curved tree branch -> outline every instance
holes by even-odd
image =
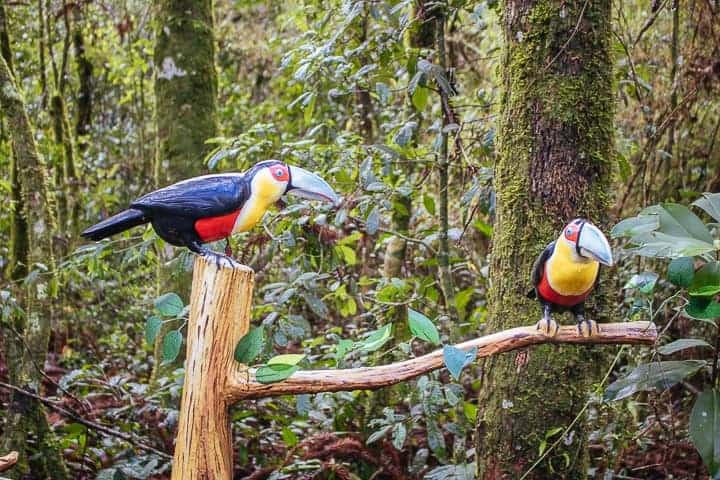
[[[262,384],[255,379],[255,369],[242,369],[229,379],[225,390],[227,401],[233,403],[241,400],[262,398],[282,395],[357,390],[373,390],[403,382],[443,367],[443,350],[438,350],[423,356],[382,366],[345,369],[335,369],[298,371],[285,381],[269,384]],[[553,338],[546,336],[537,330],[535,326],[514,328],[460,343],[456,347],[467,351],[477,346],[478,350],[477,358],[481,358],[530,346],[548,343],[561,344],[653,344],[657,338],[657,330],[652,322],[602,323],[600,334],[589,338],[580,335],[576,326],[562,326],[557,336]]]

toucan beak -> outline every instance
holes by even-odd
[[[592,258],[605,265],[609,266],[613,265],[612,251],[608,241],[604,234],[595,226],[588,222],[583,225],[578,240],[578,248],[582,256]]]
[[[339,203],[340,198],[323,178],[302,168],[294,166],[289,166],[290,174],[290,182],[287,188],[286,193],[307,199],[324,201],[336,205]]]

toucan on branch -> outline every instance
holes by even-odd
[[[296,394],[359,390],[373,390],[403,382],[443,367],[443,350],[437,350],[431,353],[411,359],[381,366],[344,369],[333,369],[298,371],[282,382],[267,384],[259,383],[254,377],[255,369],[248,369],[237,373],[235,378],[229,383],[227,393],[231,401],[261,398],[290,394]],[[592,337],[583,336],[575,326],[561,326],[556,337],[549,337],[538,330],[536,326],[513,328],[460,343],[455,347],[467,350],[478,347],[478,358],[486,357],[530,346],[548,343],[591,344],[653,344],[657,338],[657,330],[652,322],[602,323],[600,333]]]

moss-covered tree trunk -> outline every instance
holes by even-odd
[[[156,186],[163,186],[182,179],[201,174],[205,171],[204,156],[209,150],[206,140],[217,135],[217,74],[215,64],[215,52],[213,2],[209,0],[156,0],[155,8],[156,38],[154,57],[156,72],[155,87],[157,131],[157,147],[154,177]],[[179,262],[171,262],[159,270],[159,288],[163,291],[174,291],[188,299],[190,277]],[[154,379],[171,367],[161,368],[162,354],[162,338],[167,331],[178,326],[165,323],[155,346],[155,362]],[[173,257],[162,254],[163,264]]]
[[[505,0],[502,19],[505,43],[498,159],[496,166],[497,216],[494,231],[491,265],[490,316],[487,331],[534,324],[541,316],[539,304],[524,297],[530,286],[530,269],[535,258],[569,220],[580,215],[602,225],[607,211],[613,150],[613,125],[612,66],[610,48],[611,3],[607,0],[580,2]],[[597,380],[598,354],[591,348],[543,346],[530,351],[493,357],[485,363],[476,436],[479,479],[518,478],[538,459],[539,446],[550,429],[568,426],[585,403],[591,381]],[[587,448],[582,423],[533,471],[529,478],[587,478]],[[603,321],[608,307],[597,293],[591,300],[590,316]],[[570,318],[557,316],[558,320],[570,323]]]
[[[53,236],[56,231],[54,198],[51,193],[49,175],[44,161],[38,152],[23,100],[5,58],[0,58],[0,106],[7,121],[13,148],[16,176],[19,181],[24,217],[33,228],[24,230],[25,239],[17,239],[29,247],[24,250],[26,257],[17,259],[18,263],[26,267],[39,263],[46,265],[48,273],[42,273],[33,280],[17,285],[15,292],[24,311],[11,319],[4,346],[9,378],[12,383],[30,391],[40,392],[41,373],[47,354],[51,328],[52,313],[49,307],[56,290],[54,275],[55,267]],[[21,455],[17,466],[7,474],[14,478],[42,478],[65,479],[67,475],[57,443],[48,425],[44,408],[39,402],[14,394],[8,407],[6,429],[0,447],[1,451],[17,450]],[[15,276],[25,271],[16,269]]]

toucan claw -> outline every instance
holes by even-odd
[[[210,250],[206,250],[203,255],[213,260],[217,269],[219,270],[223,268],[236,268],[240,264],[231,257],[221,253],[215,252]]]
[[[590,319],[586,319],[582,316],[577,316],[577,322],[578,333],[585,338],[589,338],[600,334],[600,328],[598,322]]]
[[[545,316],[539,320],[536,325],[536,329],[542,332],[546,336],[555,337],[559,330],[559,326],[557,322],[549,316]]]

